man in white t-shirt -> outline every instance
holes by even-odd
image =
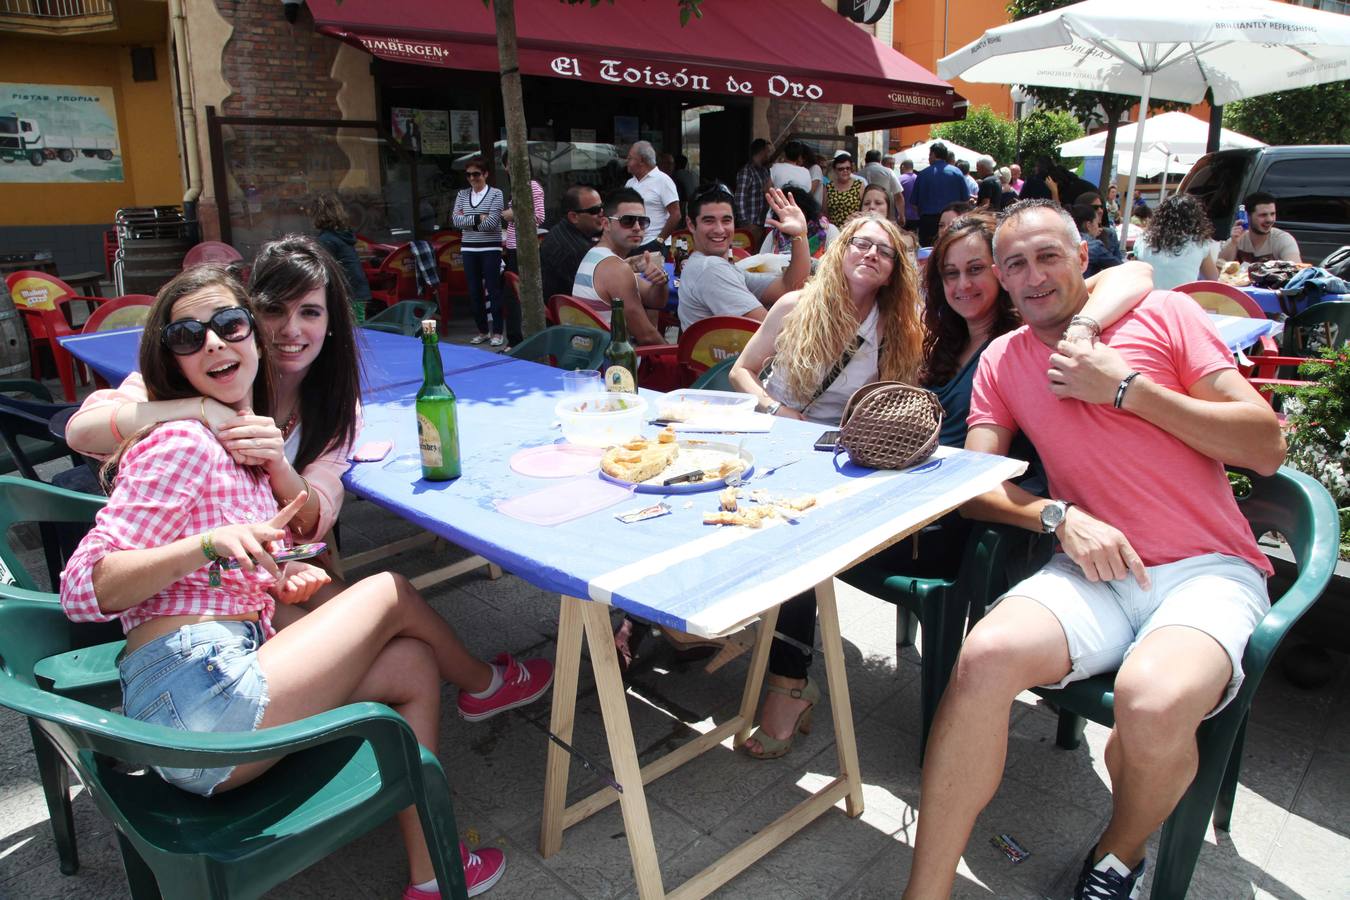
[[[1301,252],[1295,239],[1288,233],[1273,226],[1276,220],[1276,197],[1264,192],[1256,192],[1243,199],[1249,219],[1249,228],[1244,229],[1235,219],[1229,239],[1218,250],[1218,259],[1227,261],[1254,262],[1274,259],[1295,262],[1302,262]]]
[[[790,140],[783,148],[780,159],[771,166],[770,175],[773,185],[781,190],[793,184],[805,191],[811,192],[815,185],[810,170],[805,164],[808,151],[802,143]]]
[[[719,315],[741,316],[762,322],[769,306],[783,294],[801,288],[810,272],[810,254],[806,236],[806,218],[793,200],[777,188],[770,188],[767,197],[771,211],[775,214],[774,227],[791,240],[790,264],[778,275],[742,272],[727,259],[735,229],[733,196],[723,188],[714,187],[695,196],[688,206],[694,251],[685,262],[681,275],[679,298],[679,316],[682,329],[687,329],[701,319]]]
[[[644,243],[637,249],[665,254],[665,240],[674,230],[680,219],[678,190],[673,180],[657,168],[657,156],[652,144],[647,141],[637,141],[630,147],[627,158],[627,168],[632,176],[625,185],[642,195],[650,223],[644,235]]]

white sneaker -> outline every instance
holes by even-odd
[[[495,347],[500,347],[504,345],[505,341],[503,336],[499,335],[493,335],[489,342],[490,346]]]

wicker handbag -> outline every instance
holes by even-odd
[[[843,411],[836,453],[846,450],[852,462],[868,468],[885,469],[902,469],[927,459],[936,448],[943,419],[943,411],[937,396],[933,392],[895,381],[883,381],[864,385],[851,396]]]

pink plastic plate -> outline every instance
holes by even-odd
[[[511,469],[520,474],[532,477],[547,478],[571,477],[588,473],[598,468],[604,452],[602,448],[583,447],[565,442],[523,449],[509,459]]]
[[[503,514],[528,523],[546,526],[555,525],[593,513],[629,498],[633,492],[632,486],[612,484],[593,477],[582,477],[567,481],[524,495],[494,502],[496,509]]]

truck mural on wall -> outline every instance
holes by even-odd
[[[120,144],[115,89],[107,86],[0,83],[0,183],[28,183],[32,184],[120,182],[124,180],[124,160]]]
[[[50,159],[68,163],[74,161],[77,155],[109,161],[120,152],[117,139],[80,135],[58,135],[45,133],[36,120],[0,112],[0,162],[9,163],[26,159],[32,166],[40,166]]]

